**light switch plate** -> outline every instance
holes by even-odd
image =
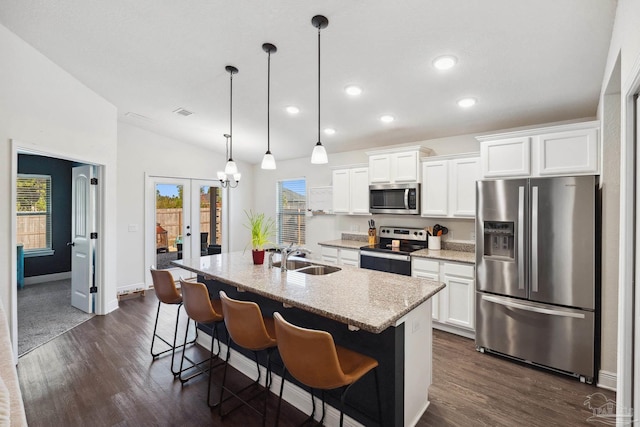
[[[136,224],[129,224],[128,227],[128,231],[131,232],[137,232],[138,230],[138,225]]]

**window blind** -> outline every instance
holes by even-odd
[[[306,179],[301,179],[283,180],[278,182],[277,201],[277,244],[290,244],[301,245],[305,244],[306,238]]]
[[[25,251],[51,249],[51,232],[52,228],[51,213],[51,177],[44,175],[35,175],[19,174],[17,177],[17,194],[16,198],[17,224],[17,242],[23,244]]]

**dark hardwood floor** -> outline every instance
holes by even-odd
[[[31,352],[19,359],[18,371],[29,426],[202,426],[206,425],[245,426],[261,425],[260,418],[248,410],[240,409],[221,421],[217,411],[211,411],[206,404],[207,377],[202,376],[193,380],[183,387],[169,372],[170,356],[152,361],[149,350],[157,300],[151,292],[146,296],[121,302],[118,310],[107,316],[97,316]],[[615,393],[580,383],[576,380],[475,352],[473,341],[442,332],[434,331],[434,382],[430,389],[431,405],[417,426],[557,426],[588,425],[587,419],[592,413],[582,404],[588,395],[599,391],[614,400]],[[280,425],[299,425],[307,416],[289,405],[284,405]],[[171,330],[174,313],[166,309],[160,327],[166,333]],[[271,424],[278,398],[271,396],[269,404],[269,424]],[[233,379],[238,384],[247,378],[236,372]],[[219,384],[223,372],[219,369],[214,374]],[[201,349],[193,348],[189,352],[206,355]]]

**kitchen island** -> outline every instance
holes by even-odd
[[[250,252],[236,252],[202,257],[198,259],[172,261],[173,265],[197,273],[200,281],[204,281],[213,297],[220,290],[225,290],[230,297],[257,302],[266,316],[278,311],[288,320],[299,326],[330,331],[338,344],[378,359],[381,384],[382,406],[384,425],[414,425],[428,406],[428,389],[431,382],[431,297],[445,287],[444,283],[346,266],[340,270],[326,275],[310,275],[297,271],[283,271],[263,265],[253,265]],[[372,375],[358,382],[350,392],[345,414],[363,424],[370,424],[377,421],[377,415],[374,380]],[[294,391],[284,395],[286,399],[302,410],[310,412],[310,402],[303,395]],[[331,425],[338,411],[329,411],[326,423]],[[328,395],[327,404],[338,407],[335,396]],[[280,373],[282,368],[275,366],[274,373]],[[279,384],[279,379],[274,379],[274,385]]]

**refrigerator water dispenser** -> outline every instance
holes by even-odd
[[[514,222],[507,222],[485,221],[484,224],[484,257],[495,257],[505,259],[514,260],[515,254],[514,244],[515,240],[514,231]]]

